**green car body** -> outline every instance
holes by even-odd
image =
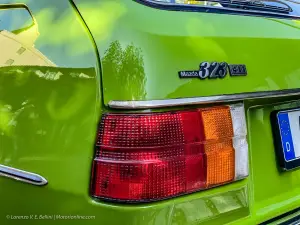
[[[300,107],[299,95],[262,99],[245,100],[249,150],[249,175],[246,179],[207,190],[156,202],[139,204],[125,204],[108,202],[92,198],[90,192],[91,171],[95,150],[95,139],[100,118],[104,112],[152,112],[199,107],[203,105],[122,110],[109,107],[111,101],[151,100],[184,98],[253,92],[295,89],[300,88],[300,21],[295,18],[278,18],[249,15],[245,16],[192,11],[160,9],[131,0],[76,0],[72,1],[50,0],[0,0],[0,12],[18,8],[32,13],[32,23],[25,29],[14,30],[15,24],[22,24],[17,15],[4,13],[0,18],[15,38],[13,44],[6,39],[0,41],[0,164],[40,175],[47,179],[48,184],[44,186],[35,186],[0,176],[0,224],[76,224],[131,225],[138,224],[161,225],[202,224],[258,224],[300,207],[300,170],[280,172],[276,162],[270,119],[271,112],[275,110]],[[215,61],[247,65],[248,75],[218,79],[180,79],[177,71],[196,70],[202,61]],[[62,218],[70,215],[88,216],[80,219]],[[25,52],[17,50],[23,47]]]

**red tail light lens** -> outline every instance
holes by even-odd
[[[198,110],[145,114],[108,114],[103,116],[99,130],[96,147],[96,155],[93,168],[92,195],[96,197],[121,201],[151,201],[163,199],[196,191],[232,181],[236,178],[235,152],[233,140],[235,136],[230,107],[226,106]],[[244,177],[249,173],[246,168],[247,173],[238,177]]]

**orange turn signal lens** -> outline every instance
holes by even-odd
[[[206,144],[204,146],[207,159],[207,186],[212,186],[228,182],[234,180],[235,174],[235,153],[232,141],[233,133],[233,128],[231,114],[229,105],[222,107],[218,107],[205,109],[200,111],[202,118]]]
[[[225,106],[223,107],[208,108],[200,111],[202,118],[204,129],[205,136],[205,140],[209,140],[214,139],[214,140],[226,137],[232,137],[233,135],[233,131],[232,120],[229,106]]]
[[[207,159],[207,186],[212,186],[228,182],[234,180],[235,174],[235,152],[232,144],[232,140],[226,140],[221,142],[210,144],[205,145],[205,151]]]

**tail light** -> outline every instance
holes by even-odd
[[[198,109],[193,110],[158,113],[114,114],[107,114],[103,116],[99,129],[96,145],[96,155],[93,166],[92,193],[94,197],[118,201],[145,202],[158,200],[202,190],[244,178],[248,175],[248,148],[244,108],[242,104]]]

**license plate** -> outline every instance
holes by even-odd
[[[293,169],[300,166],[300,109],[292,109],[294,110],[278,111],[273,113],[272,118],[272,122],[275,142],[275,147],[278,161],[280,165],[284,170],[288,170]]]

